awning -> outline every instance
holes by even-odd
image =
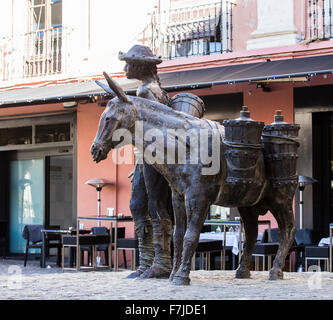
[[[321,74],[328,74],[333,73],[333,55],[320,56],[305,58],[300,58],[244,64],[193,70],[168,73],[160,74],[162,86],[171,91],[187,89],[194,89],[202,87],[209,87],[214,85],[227,84],[232,84],[242,82],[260,81],[275,80],[287,78],[310,76]]]
[[[43,86],[45,87],[35,87],[20,89],[14,89],[6,91],[0,91],[0,108],[15,106],[20,106],[36,104],[56,103],[77,100],[88,99],[96,96],[103,95],[107,96],[104,90],[99,87],[94,81],[84,81],[86,82],[81,82],[62,84]],[[139,81],[135,80],[129,80],[125,78],[120,78],[116,80],[126,92],[132,91],[134,93],[139,84]]]
[[[241,82],[262,81],[275,80],[287,78],[310,76],[333,73],[333,54],[313,57],[289,59],[227,66],[166,73],[161,73],[160,78],[162,86],[167,92],[179,91],[210,87],[215,85],[226,84],[232,84]],[[84,99],[99,95],[108,95],[93,81],[76,83],[12,90],[0,92],[0,108],[13,106],[50,103]],[[140,82],[126,79],[126,78],[115,79],[121,86],[127,94],[135,94],[136,89]]]

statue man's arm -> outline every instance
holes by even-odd
[[[138,96],[142,98],[143,98],[153,101],[159,101],[155,98],[157,97],[152,93],[152,91],[146,88],[140,88],[140,90],[138,90],[137,95]]]

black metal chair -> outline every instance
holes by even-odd
[[[219,252],[221,256],[221,268],[222,270],[223,256],[223,248],[222,241],[220,240],[200,239],[198,243],[197,247],[192,259],[192,270],[195,270],[196,264],[196,254],[199,254],[200,258],[201,269],[210,270],[211,266],[211,253],[215,252]],[[226,249],[231,249],[227,247]]]
[[[104,243],[108,243],[110,241],[110,237],[101,235],[98,236],[89,234],[79,234],[79,236],[75,235],[62,235],[62,272],[66,269],[75,269],[72,267],[73,263],[73,256],[75,256],[76,264],[75,268],[78,272],[81,268],[81,255],[76,256],[76,249],[81,250],[81,245],[86,247],[91,248],[91,254],[93,263],[90,269],[94,269],[95,265],[94,261],[96,244]],[[70,248],[70,267],[65,267],[65,258],[64,260],[65,252],[65,248]],[[100,237],[98,241],[96,241],[96,237]]]
[[[131,269],[134,271],[136,267],[136,251],[138,248],[138,239],[136,238],[125,238],[125,234],[124,232],[124,237],[119,237],[118,235],[117,244],[117,250],[116,254],[118,255],[118,253],[121,249],[123,252],[124,266],[126,270],[127,268],[126,255],[126,250],[132,251],[131,252]],[[118,265],[116,265],[116,270],[118,270]],[[118,230],[120,229],[119,227]]]
[[[278,228],[272,228],[270,231],[270,240],[269,237],[269,229],[265,229],[262,239],[260,243],[256,243],[253,252],[252,256],[255,258],[255,270],[258,270],[258,261],[260,257],[262,258],[263,270],[265,270],[266,258],[267,256],[268,260],[268,269],[272,268],[271,267],[271,261],[272,259],[276,254],[278,250],[279,245],[279,241]],[[290,249],[288,253],[289,257],[289,271],[293,270],[292,269],[291,262],[291,253],[294,249],[294,243],[291,249]]]
[[[24,266],[25,268],[28,260],[29,249],[40,249],[40,264],[42,267],[42,234],[41,229],[60,229],[60,226],[53,226],[45,227],[42,225],[25,225],[22,234],[23,238],[26,239],[26,247],[24,261]],[[46,249],[53,248],[57,248],[57,265],[61,267],[61,246],[60,237],[58,238],[47,237],[46,242]],[[51,242],[51,240],[56,240],[56,242]]]
[[[313,245],[313,231],[309,229],[298,229],[296,230],[295,241],[295,245],[293,249],[294,249],[295,253],[295,268],[296,272],[301,266],[303,272],[305,264],[305,247]]]
[[[105,227],[92,227],[91,230],[91,234],[96,235],[109,235],[110,233],[109,229]],[[96,246],[96,252],[100,251],[104,252],[105,264],[106,266],[108,263],[108,258],[109,260],[108,251],[108,244],[100,244]],[[83,261],[84,250],[88,252],[88,260],[92,265],[92,259],[91,246],[82,246],[80,247],[81,253],[81,261]],[[125,238],[125,227],[119,227],[121,228],[117,228],[117,233],[118,243],[120,239]],[[127,268],[126,257],[126,253],[124,248],[123,253],[124,264],[125,268]],[[112,228],[112,243],[114,243],[114,228]]]
[[[309,271],[308,270],[308,266],[309,260],[316,260],[318,263],[318,267],[320,267],[320,262],[324,260],[324,269],[326,269],[326,271],[330,271],[329,268],[329,246],[325,245],[326,246],[305,246],[305,272]]]

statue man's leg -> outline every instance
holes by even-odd
[[[168,196],[169,186],[166,180],[152,167],[145,164],[143,169],[148,199],[148,210],[152,220],[153,230],[153,239],[155,256],[153,264],[150,269],[144,272],[140,278],[151,278],[155,277],[160,278],[168,278],[172,270],[170,250],[172,231],[172,225],[170,215],[168,211],[168,202],[170,199]]]
[[[153,263],[154,255],[153,240],[152,223],[148,213],[148,207],[146,189],[142,169],[142,165],[136,165],[134,176],[132,182],[132,194],[130,202],[130,208],[134,221],[136,234],[139,242],[139,248],[140,264],[138,269],[134,272],[129,275],[128,278],[134,278],[138,277],[149,268]]]

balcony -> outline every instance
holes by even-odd
[[[232,51],[232,18],[233,2],[222,0],[218,2],[183,8],[178,8],[167,11],[153,12],[150,29],[143,37],[143,43],[149,46],[155,54],[162,56],[163,59],[174,59],[182,57],[188,57],[218,54]]]
[[[333,7],[333,0],[308,0],[308,33],[309,39],[313,41],[318,40],[333,39],[332,13]]]
[[[0,66],[0,76],[2,81],[8,81],[39,77],[62,73],[64,71],[65,63],[64,59],[67,35],[66,29],[60,27],[52,29],[28,33],[27,34],[4,38],[0,39],[0,54],[2,62]]]

